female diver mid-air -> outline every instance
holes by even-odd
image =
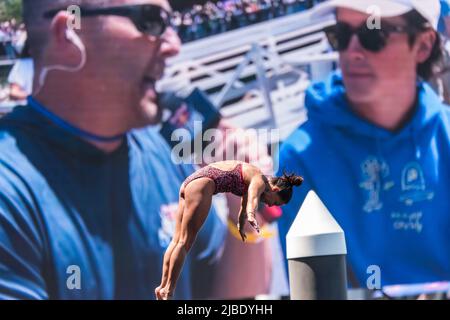
[[[292,196],[292,186],[300,186],[304,180],[300,176],[284,174],[280,177],[266,177],[256,166],[240,161],[222,161],[213,163],[195,172],[184,181],[180,189],[174,236],[165,253],[163,263],[162,280],[160,285],[155,289],[156,299],[161,300],[166,300],[172,297],[180,273],[186,256],[193,244],[200,229],[205,221],[210,210],[213,194],[230,192],[242,198],[238,221],[238,229],[243,241],[247,238],[243,228],[247,220],[258,233],[259,229],[255,216],[260,200],[269,206],[275,205],[280,206],[289,202]]]

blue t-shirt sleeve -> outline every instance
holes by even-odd
[[[42,257],[42,252],[37,235],[37,231],[32,218],[22,202],[15,201],[15,197],[10,196],[0,193],[0,300],[9,299],[47,299],[48,297],[46,286],[41,269],[43,264]]]

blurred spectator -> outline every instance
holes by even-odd
[[[447,197],[450,192],[450,111],[425,81],[429,79],[442,56],[440,35],[436,32],[439,15],[439,0],[416,1],[394,0],[384,1],[380,9],[382,17],[381,29],[367,29],[367,9],[374,4],[374,0],[332,0],[317,9],[316,16],[336,12],[337,24],[325,29],[330,43],[334,49],[339,51],[340,72],[333,73],[327,81],[314,84],[307,92],[305,103],[308,110],[308,121],[295,131],[282,145],[280,155],[281,168],[305,176],[304,186],[295,191],[291,202],[282,208],[284,213],[279,221],[281,243],[286,251],[285,237],[308,191],[314,190],[334,216],[345,232],[348,253],[347,258],[352,285],[365,287],[370,275],[368,267],[378,266],[380,285],[422,283],[450,280],[450,204]]]
[[[180,183],[193,171],[192,165],[175,165],[171,159],[170,150],[156,129],[149,126],[160,122],[160,108],[154,82],[162,77],[166,59],[179,53],[180,44],[176,33],[169,27],[160,35],[143,36],[131,21],[113,15],[105,21],[92,16],[81,30],[71,33],[67,28],[68,15],[62,8],[52,19],[42,20],[43,12],[54,7],[54,1],[25,0],[25,7],[31,52],[35,63],[35,89],[26,106],[18,106],[0,122],[2,152],[0,164],[0,270],[6,270],[0,277],[0,299],[20,298],[25,299],[151,299],[161,273],[162,257],[172,235]],[[214,265],[220,255],[226,229],[216,214],[218,210],[212,210],[186,263],[175,298],[186,299],[209,295],[204,288],[211,287]],[[73,265],[81,271],[81,288],[75,291],[67,285]],[[255,267],[260,259],[271,256],[253,255]],[[127,0],[123,4],[135,5],[143,2]],[[269,160],[265,151],[258,158]],[[153,1],[159,5],[167,5],[166,1]]]
[[[24,24],[20,24],[18,25],[15,19],[10,19],[12,20],[0,22],[0,56],[4,55],[8,59],[15,59],[22,48],[25,42],[26,37],[26,33]]]
[[[10,72],[8,77],[9,91],[9,99],[15,101],[22,101],[26,99],[26,97],[32,93],[32,88],[34,72],[34,68],[33,61],[29,53],[28,41],[23,48],[19,59],[17,59],[13,67]]]
[[[3,151],[0,158],[0,299],[152,299],[160,279],[163,255],[173,233],[180,184],[193,170],[192,165],[175,165],[171,159],[170,149],[153,125],[161,120],[154,82],[162,77],[166,59],[178,54],[180,46],[179,39],[164,18],[168,5],[166,1],[151,1],[123,0],[121,5],[140,5],[141,10],[150,10],[159,16],[161,35],[153,29],[139,31],[133,20],[111,14],[106,20],[93,15],[86,20],[81,30],[70,30],[67,24],[69,17],[65,9],[74,0],[60,0],[55,14],[44,20],[44,13],[56,8],[53,0],[24,0],[23,5],[31,52],[35,66],[35,86],[26,106],[19,106],[0,120],[0,144]],[[222,244],[225,228],[213,209],[198,237],[175,294],[176,299],[189,299],[193,297],[193,287],[202,285]],[[91,8],[100,4],[95,0],[83,0]],[[115,1],[102,1],[102,8],[114,6]]]
[[[25,25],[23,23],[21,24],[20,24],[16,32],[15,33],[14,42],[13,40],[13,45],[15,49],[16,53],[21,53],[23,52],[27,37],[27,34],[25,29]]]

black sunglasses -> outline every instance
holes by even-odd
[[[388,39],[391,33],[401,33],[414,34],[420,31],[416,28],[405,26],[396,26],[384,23],[380,28],[369,29],[366,23],[363,23],[360,27],[355,28],[348,24],[343,22],[337,22],[336,24],[325,28],[324,31],[332,48],[338,51],[345,51],[349,46],[352,36],[356,34],[360,43],[364,49],[373,52],[378,52],[385,48]]]
[[[81,15],[83,17],[90,17],[102,15],[115,15],[129,18],[140,32],[154,36],[161,36],[171,24],[170,17],[170,13],[161,7],[156,5],[148,4],[144,4],[140,5],[135,5],[114,7],[92,8],[80,7]],[[58,12],[67,10],[65,8],[63,9],[54,9],[44,13],[44,18],[53,18]]]

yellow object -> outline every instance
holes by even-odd
[[[259,243],[264,240],[267,239],[271,238],[275,236],[275,233],[269,229],[267,225],[264,225],[260,230],[260,234],[254,233],[247,234],[246,243],[250,243],[254,244]],[[231,218],[228,218],[228,228],[231,234],[237,239],[241,241],[242,239],[238,229],[237,226]]]

